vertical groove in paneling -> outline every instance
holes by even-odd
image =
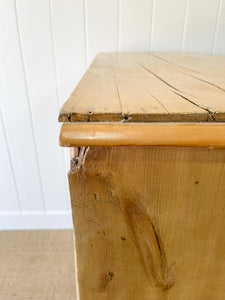
[[[54,66],[55,81],[56,89],[56,101],[58,109],[59,112],[62,102],[59,85],[59,81],[57,63],[56,49],[55,40],[55,33],[53,24],[54,24],[53,10],[52,5],[52,1],[54,0],[49,0],[49,15],[50,21],[51,39],[52,47]],[[64,149],[61,149],[61,152],[62,162],[64,166],[64,170],[66,170],[66,161],[67,157],[66,157]],[[66,200],[68,212],[70,212],[71,208],[70,210],[69,200],[67,196],[67,202]],[[66,181],[65,184],[66,186]]]
[[[217,21],[218,21],[217,28],[216,36],[214,40],[214,50],[213,54],[220,55],[225,55],[225,1],[223,0],[224,1],[220,1],[220,6],[219,15]]]
[[[88,36],[87,19],[87,5],[86,0],[83,0],[83,14],[84,30],[84,43],[85,59],[85,67],[86,71],[89,65],[88,48]]]
[[[37,149],[39,157],[41,174],[46,207],[46,212],[54,211],[67,210],[68,206],[66,199],[67,189],[64,183],[65,177],[62,156],[62,152],[58,144],[58,134],[60,125],[57,124],[57,119],[58,109],[56,101],[57,95],[54,68],[54,62],[52,48],[50,23],[49,14],[49,2],[44,0],[37,1],[21,0],[18,4],[19,17],[21,31],[25,68],[28,79],[29,93],[30,91],[31,108],[33,117],[35,134],[38,140]]]
[[[53,18],[52,0],[49,0],[49,16],[50,20],[51,38],[52,48],[53,56],[54,66],[54,70],[56,86],[56,92],[57,96],[56,99],[58,109],[60,109],[60,105],[62,105],[61,101],[61,97],[60,93],[59,84],[58,71],[56,57],[55,37],[55,34],[53,24],[54,23]]]
[[[88,34],[88,53],[89,63],[93,61],[94,57],[100,52],[117,51],[117,40],[118,36],[117,31],[118,4],[117,0],[94,0],[96,1],[90,0],[86,0],[86,8],[87,26],[86,26]]]
[[[220,21],[222,6],[222,1],[224,0],[220,0],[219,2],[217,16],[215,31],[214,36],[212,48],[211,54],[214,54],[215,52],[216,44],[218,36],[219,25]]]
[[[117,9],[118,7],[117,14],[117,51],[120,51],[121,47],[121,17],[122,11],[121,4],[121,0],[117,0]]]
[[[155,0],[152,0],[151,15],[151,22],[150,29],[149,44],[149,51],[152,51],[153,45],[154,29],[155,12]]]
[[[181,46],[181,50],[183,53],[184,49],[186,36],[187,26],[188,17],[189,7],[189,1],[191,0],[186,0],[185,11],[184,17],[183,28],[182,41]]]
[[[120,50],[125,51],[148,51],[149,49],[150,30],[151,22],[152,0],[121,0],[121,16],[119,15],[120,24],[121,30],[120,29],[121,34],[120,39]]]
[[[154,18],[154,32],[152,50],[155,51],[159,51],[163,48],[163,51],[180,51],[181,49],[182,38],[183,30],[183,24],[184,16],[185,12],[186,0],[172,0],[168,1],[160,0],[155,1]],[[173,13],[176,11],[176,14]]]
[[[65,102],[72,92],[75,86],[79,81],[86,69],[86,53],[84,23],[84,0],[64,0],[63,2],[60,0],[52,0],[52,10],[54,34],[56,54],[57,69],[61,101]]]
[[[216,25],[216,20],[218,11],[219,1],[221,0],[190,0],[189,6],[189,10],[187,23],[186,36],[184,46],[184,50],[189,52],[211,53],[214,37]]]
[[[10,167],[13,181],[16,193],[18,206],[20,213],[22,213],[22,208],[21,201],[20,197],[16,180],[16,178],[14,170],[12,161],[10,152],[9,145],[5,128],[4,121],[1,108],[0,106],[0,121],[2,125],[3,133],[4,138],[7,151],[9,160]],[[2,199],[4,197],[5,199],[5,195],[2,195]],[[7,201],[7,199],[2,200],[5,201]]]
[[[30,97],[27,79],[27,77],[24,59],[24,55],[22,42],[21,35],[21,30],[20,26],[18,13],[17,0],[14,0],[15,14],[16,18],[17,30],[19,46],[21,60],[25,86],[27,99],[27,103],[30,117],[30,123],[32,134],[34,147],[36,162],[37,160],[37,168],[39,181],[41,192],[42,199],[41,199],[44,211],[46,211],[46,205],[43,188],[40,169],[40,163],[37,148],[37,141],[35,135],[33,120],[33,118],[30,101]]]
[[[75,282],[76,296],[75,300],[80,300],[79,282],[78,279],[78,273],[77,258],[77,252],[75,251],[76,247],[75,231],[73,229],[73,236],[74,252],[74,263],[75,267],[74,265],[75,278]]]

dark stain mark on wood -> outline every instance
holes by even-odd
[[[101,276],[99,288],[99,292],[103,292],[106,289],[109,282],[112,281],[113,277],[114,277],[114,273],[110,271],[106,274],[102,274]]]
[[[171,273],[169,275],[169,270],[167,265],[166,256],[161,239],[155,225],[146,212],[142,206],[136,201],[135,202],[128,198],[123,197],[122,202],[124,212],[127,224],[130,229],[132,237],[134,241],[151,285],[154,285],[159,287],[164,291],[169,289],[174,284]]]
[[[114,278],[114,273],[110,271],[109,274],[109,275],[112,281],[113,276]]]
[[[92,113],[90,110],[88,113],[87,120],[87,122],[90,122],[91,121],[91,117]]]
[[[69,122],[71,122],[71,114],[68,114],[67,117]]]
[[[127,239],[123,236],[121,236],[121,240],[124,241]]]
[[[199,181],[195,181],[195,184],[199,184]]]

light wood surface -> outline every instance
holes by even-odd
[[[61,146],[72,147],[69,180],[76,246],[77,268],[80,300],[105,299],[159,300],[164,299],[200,300],[225,299],[225,261],[223,254],[225,250],[224,234],[225,156],[224,148],[225,144],[225,58],[207,56],[198,54],[154,53],[103,53],[98,55],[60,112],[59,121],[63,122],[60,137]]]
[[[73,220],[75,229],[78,278],[80,295],[80,299],[89,300],[95,299],[122,300],[150,300],[175,299],[190,300],[194,299],[203,300],[225,300],[225,261],[224,257],[225,247],[225,241],[224,237],[225,227],[224,197],[225,193],[225,154],[224,149],[148,147],[85,147],[79,149],[72,161],[69,178],[73,215]]]
[[[138,52],[136,53],[102,53],[98,55],[74,91],[71,96],[63,106],[59,116],[59,121],[63,122],[74,121],[111,121],[134,122],[188,122],[225,121],[225,57],[215,57],[197,54],[170,54],[162,53]]]
[[[225,148],[225,124],[221,123],[196,124],[156,123],[147,124],[133,123],[119,124],[121,123],[66,123],[62,125],[60,137],[60,145],[65,147],[90,146],[125,146],[130,145],[143,146],[147,145],[154,146],[182,146],[205,147]]]
[[[205,82],[220,89],[220,90],[225,91],[225,73],[223,61],[225,57],[215,56],[210,56],[203,54],[196,54],[194,55],[190,53],[186,53],[183,55],[178,55],[177,53],[169,52],[158,52],[152,53],[155,57],[173,66],[177,69],[179,69],[197,79]]]
[[[0,300],[80,300],[76,298],[74,260],[74,251],[73,230],[34,230],[30,231],[0,231]]]

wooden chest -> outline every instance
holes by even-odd
[[[225,126],[225,58],[195,54],[159,53],[147,53],[106,53],[98,55],[60,112],[59,121],[63,123],[60,136],[60,146],[71,147],[71,168],[68,175],[69,179],[75,238],[77,293],[81,300],[97,299],[124,300],[175,299],[189,300],[193,299],[212,300],[225,299]]]

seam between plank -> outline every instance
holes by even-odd
[[[20,24],[19,20],[19,16],[17,4],[17,0],[14,0],[14,3],[15,11],[17,28],[18,40],[19,47],[21,60],[22,70],[24,79],[26,95],[27,97],[27,102],[30,119],[31,130],[33,139],[34,147],[34,151],[37,164],[38,181],[39,181],[42,198],[43,209],[45,213],[46,211],[46,203],[44,194],[43,183],[42,183],[40,167],[40,162],[38,153],[37,148],[37,143],[35,135],[34,125],[33,116],[31,108],[31,99],[28,86],[27,74],[25,65],[25,61],[22,41]]]
[[[159,76],[153,72],[148,68],[146,68],[143,64],[139,63],[140,66],[145,70],[161,81],[172,89],[173,93],[177,94],[185,100],[202,109],[207,111],[214,121],[216,121],[214,114],[215,112],[208,108],[197,104],[195,102],[180,94],[178,93],[184,93],[184,92],[178,89],[172,85],[167,82]]]

